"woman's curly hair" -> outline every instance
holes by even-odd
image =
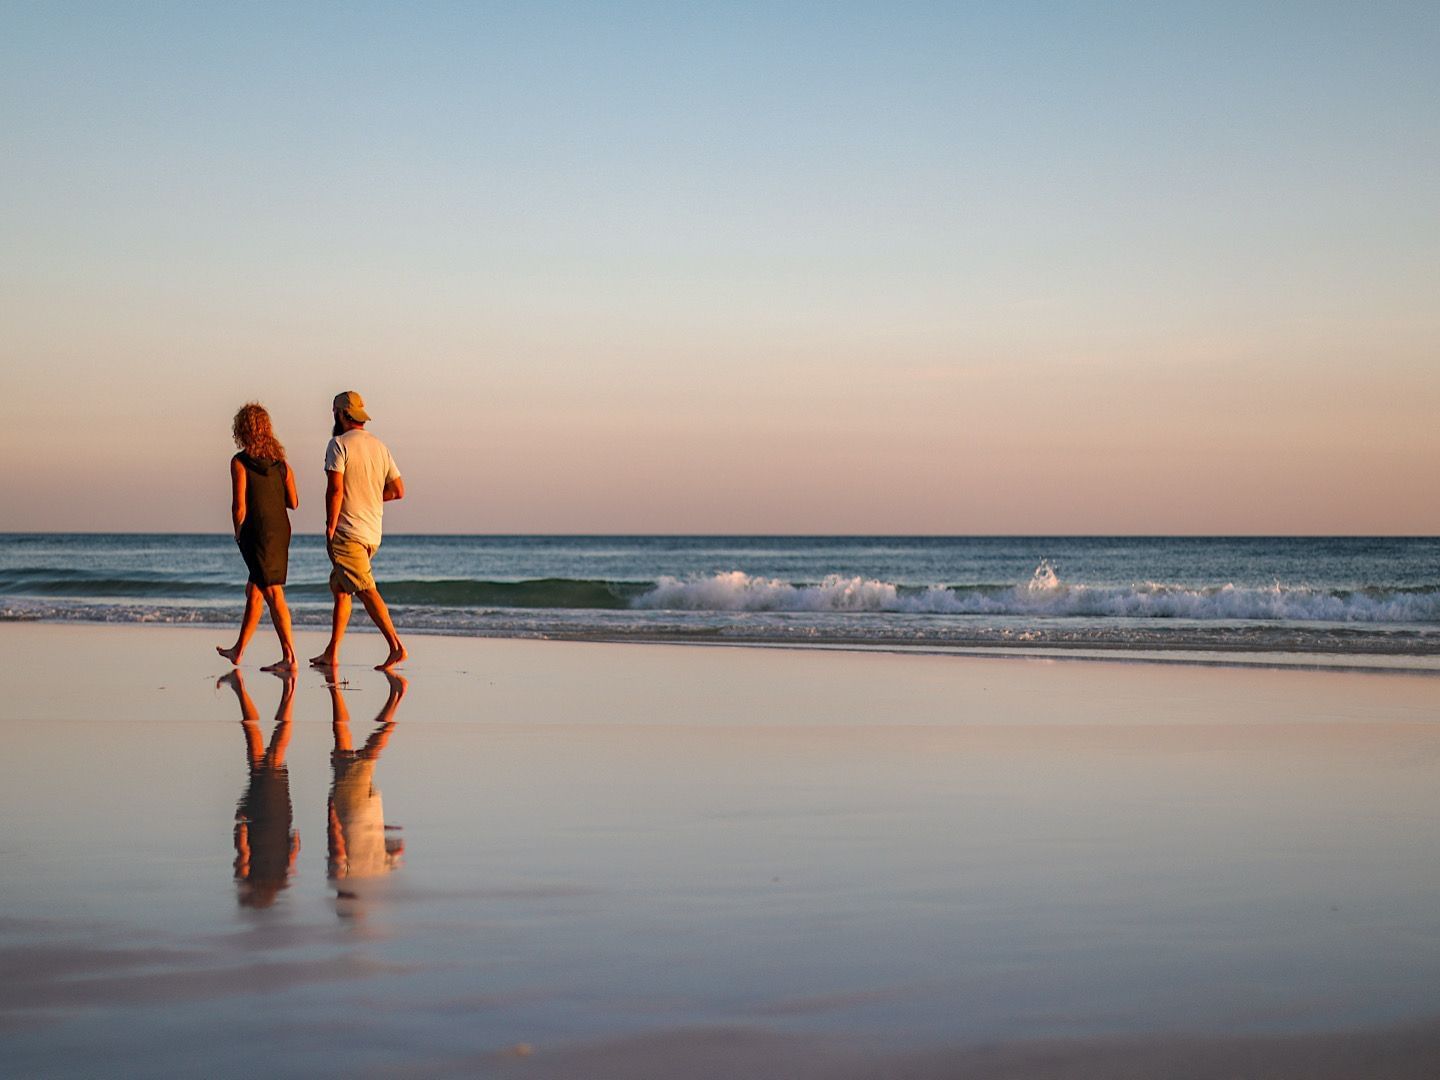
[[[269,414],[263,406],[256,402],[247,402],[237,412],[233,420],[232,433],[236,447],[255,458],[265,460],[285,460],[285,450],[274,434]]]

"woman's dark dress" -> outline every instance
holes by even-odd
[[[240,551],[249,570],[249,581],[259,586],[285,585],[288,569],[288,554],[291,532],[286,502],[286,464],[282,461],[257,459],[241,451],[233,458],[243,465],[246,475],[246,502],[245,517],[237,538]]]
[[[290,859],[293,836],[293,812],[286,766],[273,766],[268,755],[262,763],[251,765],[249,786],[239,802],[236,811],[236,879],[248,883],[249,891],[242,895],[242,901],[251,906],[266,906],[278,891],[286,887],[291,872]],[[242,824],[247,828],[248,864],[242,861],[239,829]]]

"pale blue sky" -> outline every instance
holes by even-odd
[[[299,528],[318,528],[319,455],[333,392],[359,388],[406,472],[412,497],[391,515],[394,529],[466,531],[1102,532],[1440,532],[1440,220],[1440,9],[1424,4],[548,5],[44,4],[0,2],[0,426],[9,467],[0,479],[0,528],[224,529],[228,416],[248,396],[268,403],[303,479]]]

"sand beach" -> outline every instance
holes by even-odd
[[[0,882],[0,1049],[17,1076],[354,1075],[585,1077],[1421,1077],[1440,1059],[1440,826],[1433,811],[1440,761],[1434,675],[779,649],[419,637],[400,684],[370,669],[380,639],[357,633],[333,687],[318,671],[300,672],[292,690],[259,669],[273,643],[260,641],[236,685],[211,650],[217,632],[184,627],[2,624],[0,807],[7,825]]]

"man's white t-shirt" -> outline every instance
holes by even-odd
[[[336,535],[351,538],[371,548],[380,545],[384,486],[391,481],[400,478],[400,473],[388,449],[383,442],[363,429],[355,428],[331,439],[327,446],[325,457],[325,471],[342,473],[343,491]]]

